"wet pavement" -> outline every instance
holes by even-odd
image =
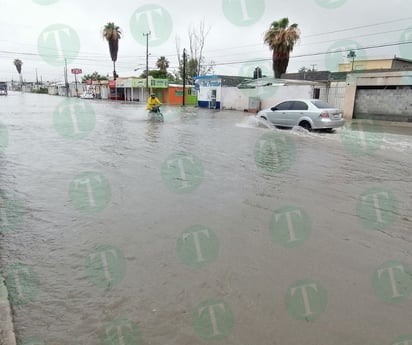
[[[163,107],[165,123],[148,122],[144,105],[68,99],[55,96],[11,93],[0,99],[0,268],[9,289],[17,339],[22,344],[220,344],[391,344],[412,342],[412,192],[412,127],[355,121],[332,133],[272,129],[243,112],[203,110],[194,108]]]

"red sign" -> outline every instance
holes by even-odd
[[[74,74],[82,74],[82,69],[77,68],[73,68],[72,70],[71,68],[71,73]]]

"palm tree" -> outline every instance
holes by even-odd
[[[15,66],[20,78],[20,84],[22,88],[22,80],[21,71],[23,63],[20,59],[15,59],[13,63]]]
[[[290,54],[293,50],[295,43],[300,39],[300,31],[298,28],[298,24],[293,24],[289,26],[289,18],[284,18],[280,20],[272,22],[269,29],[265,32],[264,41],[273,52],[272,57],[274,74],[275,78],[280,78],[282,74],[286,72],[289,61]]]
[[[112,22],[109,22],[104,26],[103,31],[103,38],[107,40],[108,41],[111,59],[113,62],[113,75],[115,80],[118,76],[115,69],[115,64],[117,60],[118,48],[119,42],[118,42],[121,37],[121,31],[119,27],[117,26]]]
[[[156,65],[159,69],[161,71],[166,73],[169,66],[169,61],[163,56],[162,56],[157,60]]]

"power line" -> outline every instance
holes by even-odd
[[[393,46],[400,45],[412,44],[412,40],[410,41],[401,42],[382,44],[378,45],[353,48],[337,50],[332,52],[330,51],[324,52],[312,53],[297,55],[293,55],[289,58],[291,59],[315,56],[332,54],[348,52],[352,50],[355,51],[381,48]],[[215,63],[215,65],[226,65],[239,64],[247,62],[253,63],[255,62],[272,61],[272,59],[270,58],[262,58],[258,59],[255,59],[243,61],[229,62]]]
[[[371,27],[376,26],[403,21],[410,20],[412,20],[412,17],[408,17],[404,18],[388,21],[371,24],[359,26],[343,29],[321,33],[305,36],[301,36],[306,38],[308,37],[312,37],[326,35],[334,33],[336,33],[348,31],[355,30],[363,28]]]

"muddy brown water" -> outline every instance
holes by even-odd
[[[57,96],[12,93],[0,99],[0,263],[10,292],[17,339],[21,344],[233,344],[391,344],[412,342],[412,191],[412,127],[390,127],[377,123],[353,123],[332,133],[272,129],[243,112],[204,110],[193,108],[163,107],[165,123],[148,122],[144,105],[88,100],[67,100]]]

